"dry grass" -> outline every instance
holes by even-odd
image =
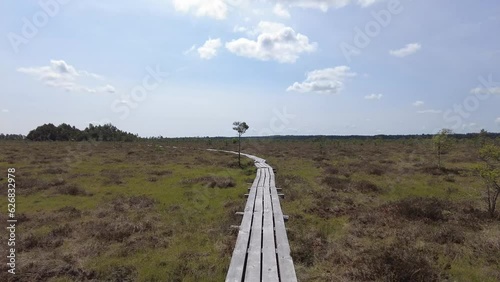
[[[182,184],[187,185],[200,184],[206,187],[213,188],[217,187],[218,188],[227,188],[234,187],[235,185],[235,181],[231,177],[209,176],[202,176],[204,177],[199,177],[187,179],[183,179],[181,182]]]
[[[251,153],[267,157],[270,164],[278,170],[277,185],[283,188],[286,196],[282,203],[284,211],[292,216],[287,224],[290,242],[299,280],[309,281],[500,281],[499,259],[491,254],[497,250],[499,218],[489,219],[481,198],[482,183],[473,173],[472,168],[477,160],[477,148],[467,140],[457,141],[454,145],[454,150],[444,156],[444,168],[436,168],[436,159],[429,140],[398,140],[394,141],[358,140],[326,141],[320,145],[311,141],[293,141],[269,142],[262,146],[247,144],[244,148]]]
[[[243,169],[234,166],[236,156],[188,149],[166,149],[169,145],[152,143],[101,143],[96,145],[76,143],[38,143],[4,142],[0,144],[0,167],[4,172],[12,159],[16,169],[18,210],[17,214],[20,225],[18,231],[18,273],[12,281],[173,281],[185,279],[200,281],[207,276],[219,281],[225,274],[236,238],[229,227],[241,220],[233,214],[243,207],[245,199],[241,196],[246,190],[245,181],[253,173],[245,161]],[[7,281],[5,258],[0,269],[0,281]],[[2,175],[1,181],[3,185],[6,179]],[[0,207],[7,209],[3,201]]]
[[[243,209],[245,200],[242,196],[256,173],[252,162],[246,160],[241,170],[234,155],[197,150],[207,148],[235,149],[217,140],[171,140],[163,143],[111,143],[97,146],[87,145],[79,149],[73,144],[60,143],[16,144],[17,151],[0,150],[1,169],[15,163],[19,168],[19,200],[24,202],[18,214],[23,223],[19,231],[21,260],[19,281],[87,281],[188,281],[223,280],[236,239],[236,233],[228,227],[241,221],[234,213]],[[477,159],[474,145],[468,141],[456,141],[453,151],[444,156],[444,169],[437,169],[429,140],[417,139],[387,141],[373,140],[315,140],[297,141],[243,140],[243,151],[266,158],[277,171],[276,182],[286,195],[281,208],[291,217],[286,226],[299,281],[500,281],[500,218],[488,218],[481,196],[482,184],[471,171]],[[62,165],[66,156],[60,153],[68,146],[75,153],[70,156],[71,165]]]

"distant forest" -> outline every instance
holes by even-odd
[[[8,135],[0,134],[0,139],[14,140],[25,139],[33,141],[87,141],[91,140],[102,141],[120,141],[129,142],[136,141],[139,139],[138,135],[122,131],[111,124],[99,125],[95,126],[91,124],[83,130],[81,130],[75,127],[64,123],[58,126],[49,123],[38,127],[35,129],[30,131],[26,137],[19,135]]]
[[[39,126],[35,129],[30,131],[27,136],[16,134],[0,134],[0,140],[20,140],[43,141],[88,141],[92,140],[99,141],[111,141],[130,142],[148,140],[185,139],[226,139],[234,137],[207,137],[185,138],[168,138],[160,136],[156,137],[140,137],[136,134],[134,134],[120,130],[112,124],[98,125],[89,125],[86,129],[82,130],[68,124],[64,123],[58,126],[50,123]],[[359,140],[380,139],[384,140],[399,139],[430,139],[435,135],[429,134],[413,135],[377,135],[373,136],[355,135],[308,135],[302,136],[298,135],[280,136],[256,137],[244,137],[247,139],[264,139],[287,140],[334,140],[355,139]],[[452,134],[451,136],[458,139],[469,139],[478,137],[479,133],[468,133],[466,134]],[[487,136],[491,138],[500,138],[500,133],[489,133],[488,131]]]

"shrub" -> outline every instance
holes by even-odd
[[[84,189],[79,186],[75,184],[68,184],[66,185],[57,187],[56,192],[63,195],[80,196],[86,196],[91,195],[84,190]]]
[[[314,230],[306,231],[291,234],[291,236],[295,237],[294,240],[296,243],[292,246],[292,250],[291,254],[296,262],[304,265],[310,267],[314,265],[316,260],[323,260],[326,254],[327,250],[327,241],[323,234],[319,232]]]
[[[434,235],[434,241],[440,244],[453,243],[457,244],[461,244],[464,243],[465,239],[465,235],[463,231],[456,227],[450,227],[446,226],[446,227],[439,228],[441,229]]]
[[[105,274],[100,275],[100,278],[105,280],[106,281],[121,281],[126,282],[131,281],[135,281],[137,280],[137,276],[138,274],[136,268],[133,266],[113,266],[110,271]]]
[[[123,218],[111,221],[102,220],[94,222],[88,224],[88,229],[93,237],[97,238],[97,239],[109,242],[111,241],[122,242],[129,237],[134,233],[134,226],[127,220]]]
[[[369,174],[372,175],[381,176],[385,173],[383,169],[376,167],[375,168],[371,168],[369,171]]]
[[[200,183],[206,187],[213,188],[217,187],[220,188],[225,188],[234,187],[237,185],[232,177],[210,176],[203,176],[205,177],[201,177],[189,179],[185,179],[181,181],[184,184],[193,185],[191,184]]]
[[[322,183],[326,185],[334,191],[347,191],[351,182],[349,179],[341,178],[333,176],[327,176],[323,178]]]
[[[145,195],[138,196],[134,196],[130,197],[119,196],[115,198],[109,203],[107,205],[104,209],[99,212],[98,217],[100,213],[103,218],[107,213],[114,212],[124,212],[128,210],[141,210],[151,208],[156,204],[156,200],[149,197]]]
[[[397,209],[401,215],[411,220],[421,220],[438,221],[442,221],[447,220],[443,213],[444,209],[449,206],[449,202],[435,198],[407,198],[396,203]]]
[[[356,184],[354,185],[357,190],[361,192],[376,192],[380,191],[380,188],[375,184],[371,182],[364,180],[354,183]]]
[[[331,166],[329,166],[324,169],[324,170],[326,174],[332,175],[339,174],[339,169]]]
[[[158,178],[153,176],[152,177],[148,177],[147,180],[150,182],[157,182],[158,180]]]
[[[73,207],[67,206],[64,207],[58,210],[58,212],[63,213],[69,217],[70,218],[77,218],[81,217],[82,212],[79,210]]]
[[[26,252],[30,250],[35,248],[39,248],[43,249],[50,250],[54,249],[63,245],[64,241],[62,234],[66,234],[63,232],[59,234],[59,230],[56,230],[55,233],[50,233],[46,235],[35,235],[31,233],[25,236],[21,237],[19,249],[20,252]]]
[[[66,184],[66,181],[64,179],[60,178],[52,180],[49,184],[52,186],[61,186]]]
[[[43,173],[48,174],[63,174],[69,172],[61,168],[55,168],[51,167],[53,168],[48,168],[43,171]]]
[[[24,178],[22,177],[17,180],[17,185],[23,189],[17,189],[17,193],[23,195],[27,195],[41,191],[47,190],[48,189],[52,186],[49,182],[34,178]]]
[[[63,225],[65,226],[58,226],[53,229],[49,232],[49,236],[52,237],[68,237],[72,232],[73,231],[70,225],[68,224]]]
[[[446,182],[448,182],[452,183],[456,182],[455,177],[454,179],[453,175],[448,175],[443,178]]]
[[[140,209],[148,208],[153,207],[156,202],[156,200],[151,198],[144,195],[140,195],[142,196],[135,196],[131,197],[128,199],[128,203],[131,208]]]
[[[172,171],[170,170],[157,170],[155,171],[151,171],[150,174],[155,176],[159,176],[170,175],[172,174]]]
[[[439,281],[439,272],[432,266],[436,264],[422,252],[415,249],[415,248],[406,246],[401,243],[396,243],[383,250],[377,250],[371,262],[373,274],[377,278],[376,280],[401,282],[420,281],[424,282],[431,281]]]

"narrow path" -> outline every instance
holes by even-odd
[[[244,211],[241,213],[243,216],[228,272],[225,281],[237,282],[246,281],[277,281],[292,282],[297,281],[294,265],[290,253],[290,249],[285,227],[284,218],[280,204],[278,190],[275,185],[275,175],[272,167],[268,165],[264,159],[251,155],[240,154],[254,160],[255,165],[258,169],[256,177],[252,185],[249,189],[248,199]],[[237,152],[210,149],[208,150],[237,154]]]

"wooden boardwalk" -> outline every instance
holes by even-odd
[[[253,159],[257,168],[257,175],[252,185],[249,189],[248,198],[244,211],[241,213],[243,216],[228,272],[225,281],[235,282],[248,281],[277,281],[292,282],[297,281],[294,265],[290,253],[290,249],[285,227],[284,216],[281,209],[278,191],[275,185],[275,175],[272,167],[267,164],[265,160],[248,154],[241,154],[247,157]],[[230,153],[236,152],[224,151]]]

